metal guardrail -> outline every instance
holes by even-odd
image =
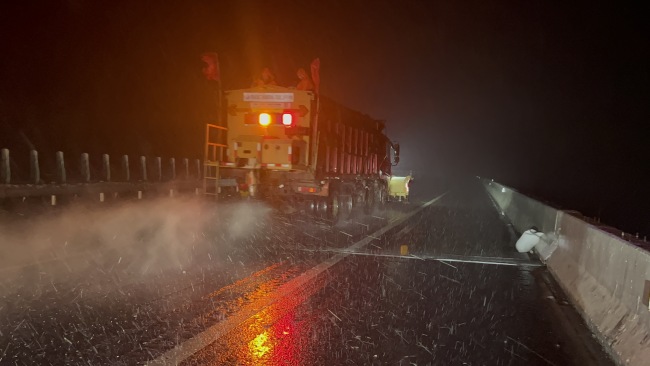
[[[129,155],[121,155],[119,167],[112,167],[109,154],[102,154],[101,167],[96,177],[91,175],[91,167],[89,155],[85,153],[81,154],[79,161],[79,174],[77,179],[70,180],[63,152],[56,152],[56,159],[54,177],[54,182],[45,182],[42,178],[38,152],[34,150],[30,151],[29,160],[29,180],[20,182],[12,182],[11,160],[9,149],[1,149],[0,154],[0,199],[19,197],[53,196],[52,201],[56,196],[79,195],[99,195],[103,198],[104,194],[117,194],[126,192],[159,191],[168,191],[171,196],[175,191],[186,190],[196,190],[202,187],[202,162],[196,158],[191,165],[188,158],[181,159],[181,170],[177,169],[176,158],[170,158],[165,165],[161,157],[154,157],[151,162],[144,156],[139,156],[136,174],[132,174]]]

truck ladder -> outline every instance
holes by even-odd
[[[226,137],[227,128],[225,127],[212,124],[206,124],[204,158],[204,171],[203,190],[205,195],[217,198],[220,192],[220,165],[226,155],[224,150],[227,148]]]

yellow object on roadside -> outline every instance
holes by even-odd
[[[394,176],[390,178],[389,189],[389,195],[391,199],[398,201],[408,201],[409,191],[409,183],[412,178],[410,174],[409,176],[402,177]]]
[[[401,245],[400,250],[400,255],[408,255],[408,245]]]

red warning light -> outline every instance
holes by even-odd
[[[283,113],[282,116],[282,121],[283,125],[287,126],[291,126],[293,121],[293,117],[291,114],[287,113]]]

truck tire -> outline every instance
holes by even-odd
[[[316,213],[316,205],[317,203],[313,200],[305,200],[303,205],[304,205],[305,214],[312,215]]]
[[[353,199],[352,195],[348,194],[344,194],[346,195],[339,195],[340,209],[339,219],[340,221],[344,221],[349,219],[351,215],[353,207]]]
[[[316,209],[315,211],[317,216],[321,218],[329,218],[329,213],[330,205],[329,198],[322,198],[316,201]]]
[[[388,197],[387,191],[385,186],[380,186],[378,190],[379,194],[378,193],[379,200],[377,203],[379,210],[383,211],[386,209]]]
[[[327,218],[335,222],[339,220],[341,208],[338,192],[331,192],[330,196],[327,199]]]
[[[371,214],[375,207],[376,201],[376,196],[375,187],[371,185],[366,191],[366,195],[364,209],[365,214]]]

